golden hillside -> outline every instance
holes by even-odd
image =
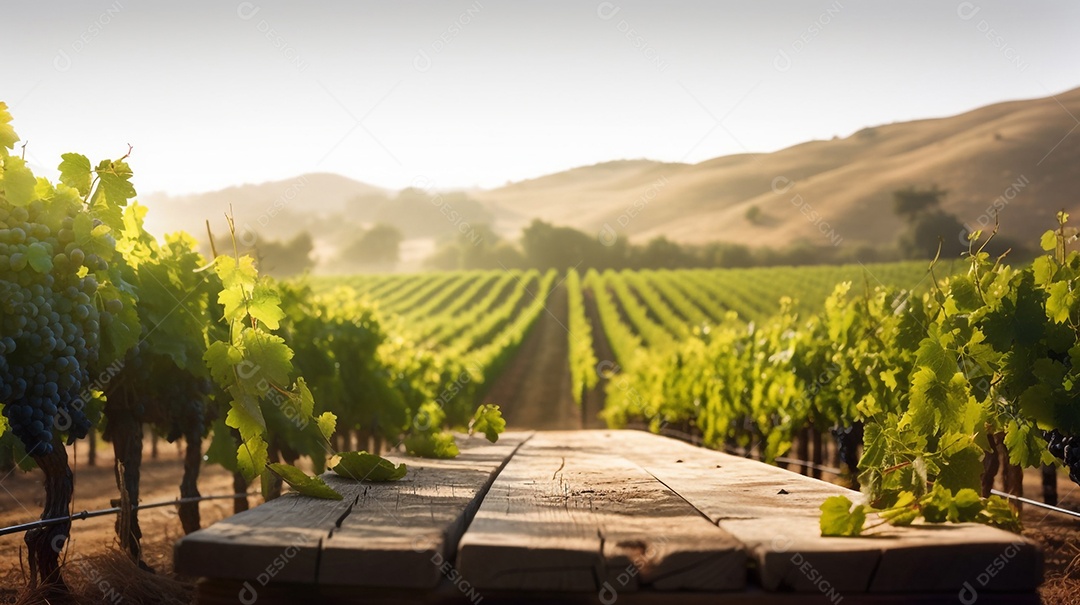
[[[725,156],[693,165],[660,163],[643,160],[612,162],[561,172],[473,195],[522,217],[535,217],[596,232],[606,223],[637,240],[663,235],[679,241],[699,243],[720,240],[756,245],[782,246],[799,239],[824,244],[892,241],[900,222],[892,213],[891,193],[899,188],[936,184],[949,191],[944,207],[974,228],[988,209],[1005,204],[1001,214],[1004,235],[1029,241],[1053,224],[1054,213],[1061,208],[1076,210],[1080,203],[1080,113],[1080,88],[1051,97],[996,104],[951,117],[868,127],[846,138],[804,143],[772,153]],[[750,207],[761,209],[755,222],[746,219]]]

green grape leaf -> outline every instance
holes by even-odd
[[[250,397],[242,396],[240,401],[234,398],[226,417],[226,424],[230,427],[237,429],[240,433],[242,440],[248,440],[265,432],[266,428],[265,420],[260,410]]]
[[[3,178],[4,194],[7,201],[14,206],[25,206],[36,199],[36,180],[31,170],[27,168],[24,161],[20,158],[9,156],[4,159],[3,170],[0,174]]]
[[[123,214],[123,227],[121,231],[122,237],[132,240],[148,241],[149,235],[144,229],[144,219],[149,210],[146,206],[133,202],[124,209]],[[197,246],[197,242],[189,246],[186,243],[181,245],[189,252],[193,252]],[[182,231],[180,235],[184,235]]]
[[[858,468],[870,468],[882,466],[885,457],[888,444],[882,428],[881,424],[875,422],[871,422],[864,425],[864,447],[863,454],[858,464]]]
[[[246,312],[246,298],[244,292],[240,289],[222,289],[218,295],[218,303],[223,306],[224,314],[225,319],[230,322],[236,322],[244,319]]]
[[[460,453],[452,432],[426,432],[408,436],[404,441],[404,447],[409,454],[421,457],[440,459],[451,459],[457,457]]]
[[[286,316],[281,309],[281,301],[276,291],[271,287],[264,284],[259,284],[254,288],[251,299],[247,306],[247,310],[251,317],[263,323],[268,329],[275,330],[279,328],[280,320]]]
[[[235,347],[222,341],[214,341],[207,349],[203,357],[213,378],[218,385],[226,387],[232,383],[236,366],[243,361],[243,353]]]
[[[97,226],[91,234],[95,237],[102,237],[107,234],[114,228],[119,233],[123,228],[123,206],[111,203],[104,193],[100,185],[91,198],[90,210],[93,217],[101,221],[104,224]]]
[[[61,154],[62,161],[59,166],[61,182],[77,190],[81,196],[86,196],[90,191],[93,173],[90,161],[86,156],[76,153]]]
[[[336,463],[332,466],[332,470],[340,476],[361,481],[371,481],[378,482],[395,481],[404,477],[407,472],[407,466],[403,463],[397,466],[385,458],[363,451],[354,451],[340,454]]]
[[[8,421],[6,417],[2,415],[4,405],[0,402],[0,436],[4,435],[10,426]]]
[[[949,294],[954,300],[960,312],[969,312],[982,306],[982,301],[971,279],[965,276],[961,276],[953,279],[949,284]]]
[[[933,488],[929,494],[923,498],[921,509],[923,516],[926,521],[932,523],[943,523],[949,520],[950,511],[953,504],[953,498],[951,492],[940,484],[935,484]]]
[[[316,423],[321,433],[325,439],[329,440],[335,431],[337,419],[336,415],[331,412],[327,411],[316,418]]]
[[[295,392],[295,396],[298,401],[300,409],[300,417],[304,419],[312,418],[314,411],[314,398],[303,377],[297,380]]]
[[[1035,360],[1031,367],[1032,374],[1037,381],[1043,384],[1050,385],[1063,384],[1068,369],[1065,365],[1052,359],[1046,358],[1040,358]]]
[[[229,256],[221,256],[216,259],[214,266],[215,272],[221,280],[225,289],[234,289],[239,288],[246,291],[252,290],[257,280],[257,272],[255,268],[253,259],[249,256],[243,256],[238,260]]]
[[[1057,246],[1057,232],[1050,230],[1045,232],[1040,239],[1040,246],[1045,251],[1054,251]]]
[[[890,370],[881,370],[880,377],[882,381],[888,389],[893,390],[897,389],[897,384],[896,375],[900,370],[898,367]]]
[[[268,447],[261,435],[255,435],[240,445],[237,450],[237,461],[238,469],[247,481],[251,481],[259,475],[268,462]]]
[[[906,526],[911,524],[920,516],[921,512],[919,505],[914,494],[905,490],[899,496],[893,506],[885,510],[879,511],[878,515],[894,526]]]
[[[491,404],[486,404],[478,407],[470,423],[469,431],[470,435],[479,432],[483,433],[488,440],[492,443],[497,442],[500,434],[505,431],[506,423],[502,416],[499,406]]]
[[[1035,428],[1026,422],[1022,424],[1013,419],[1006,426],[1004,443],[1008,451],[1010,463],[1024,467],[1031,467],[1040,465],[1042,461],[1042,454],[1046,446],[1045,442],[1031,429]]]
[[[1032,263],[1032,270],[1036,285],[1044,286],[1052,281],[1057,269],[1055,264],[1051,257],[1043,255],[1035,259]]]
[[[303,495],[323,499],[342,500],[343,496],[325,483],[321,477],[308,475],[300,469],[288,464],[280,463],[272,463],[266,466],[271,472],[278,476],[297,492]]]
[[[20,139],[10,124],[12,117],[8,110],[8,106],[4,102],[0,101],[0,150],[8,150],[13,149],[15,144]],[[1,156],[6,154],[0,153]]]
[[[1049,295],[1046,301],[1046,314],[1050,319],[1059,324],[1068,321],[1073,306],[1076,302],[1076,294],[1070,290],[1070,282],[1061,281],[1053,283],[1050,287],[1049,291]]]
[[[819,522],[822,536],[857,536],[861,535],[866,516],[865,506],[861,504],[855,506],[846,496],[838,495],[827,499],[820,506],[822,513]]]
[[[915,430],[922,434],[932,434],[936,433],[938,412],[946,397],[946,389],[938,380],[933,368],[927,367],[921,367],[912,374],[908,409],[904,417],[909,419]]]
[[[100,190],[103,194],[108,205],[121,208],[127,204],[128,200],[136,196],[136,191],[130,180],[132,176],[132,172],[128,164],[123,161],[102,160],[97,167],[96,171],[99,179]],[[110,225],[119,226],[118,224],[110,223]]]
[[[943,462],[935,483],[953,492],[959,490],[980,487],[980,479],[983,469],[981,451],[978,447],[971,445],[950,456]]]
[[[923,491],[924,487],[928,482],[928,467],[926,458],[923,456],[916,456],[912,461],[910,468],[920,492]],[[904,498],[904,493],[902,493],[900,498]]]
[[[1022,530],[1022,524],[1017,510],[1013,508],[1007,499],[995,495],[991,495],[984,503],[984,510],[976,520],[986,524],[1019,534]]]
[[[1055,402],[1051,388],[1048,384],[1040,383],[1032,386],[1023,391],[1020,397],[1020,407],[1024,415],[1045,426],[1054,426],[1055,420]],[[1006,441],[1008,447],[1010,437],[1007,431]],[[1022,459],[1030,459],[1025,453]],[[1014,439],[1021,439],[1025,437],[1014,437]],[[1016,424],[1014,419],[1011,424]]]
[[[36,242],[27,247],[26,256],[29,265],[36,271],[43,274],[52,271],[53,267],[53,259],[47,246],[40,242]]]
[[[1014,341],[1013,330],[1013,314],[1011,309],[1002,308],[995,311],[985,313],[980,324],[980,332],[984,335],[986,342],[999,352],[1009,351]]]
[[[921,342],[917,353],[916,363],[919,367],[929,369],[940,382],[948,382],[958,370],[956,359],[950,357],[949,353],[938,339],[933,337],[928,337]]]
[[[976,520],[984,508],[983,502],[978,493],[975,489],[966,488],[958,491],[953,497],[950,508],[949,521],[954,522],[971,522]]]
[[[278,385],[287,385],[293,368],[292,361],[293,353],[281,337],[254,329],[246,326],[241,333],[241,339],[244,350],[246,361],[252,364],[249,373],[240,377],[256,382],[259,389],[264,391],[271,387],[265,381]]]

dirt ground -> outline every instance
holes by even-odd
[[[1022,517],[1025,528],[1023,534],[1042,545],[1045,557],[1045,579],[1040,591],[1044,604],[1080,604],[1080,519],[1049,511],[1033,506],[1025,506]],[[1065,473],[1058,473],[1059,506],[1066,509],[1080,511],[1080,487],[1070,481]],[[1042,501],[1041,485],[1038,472],[1030,469],[1025,475],[1025,494],[1029,499]]]
[[[560,285],[548,297],[545,307],[513,358],[485,394],[483,402],[499,404],[509,426],[521,429],[577,429],[582,427],[582,414],[571,397],[571,381],[569,364],[568,321],[568,304],[566,289]]]
[[[65,580],[72,586],[86,587],[86,602],[113,602],[98,576],[106,576],[110,571],[132,573],[133,570],[115,570],[112,563],[94,560],[118,550],[114,524],[115,516],[110,515],[73,522],[69,545],[65,551]],[[86,466],[87,446],[84,440],[68,449],[75,479],[74,511],[106,509],[118,494],[113,473],[113,458],[110,444],[99,444],[96,467]],[[40,470],[26,473],[16,470],[4,477],[0,474],[0,528],[35,520],[40,516],[43,499]],[[144,535],[142,542],[145,561],[161,575],[172,576],[172,545],[183,533],[175,506],[143,510],[139,516]],[[158,459],[151,460],[149,443],[145,444],[142,468],[141,501],[145,504],[179,498],[179,484],[183,469],[182,455],[175,445],[161,441]],[[0,536],[0,603],[15,603],[19,591],[26,583],[27,572],[23,534]],[[199,480],[199,490],[202,495],[233,494],[232,475],[218,465],[203,466]],[[233,514],[233,500],[211,500],[199,504],[203,527]],[[250,505],[257,505],[259,498],[249,498]],[[111,586],[122,585],[118,578]],[[130,597],[121,602],[132,603]]]

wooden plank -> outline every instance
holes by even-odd
[[[499,470],[529,434],[506,433],[493,445],[481,437],[459,441],[462,452],[458,458],[451,460],[402,460],[410,465],[409,473],[403,480],[391,483],[361,484],[338,477],[327,477],[327,482],[349,499],[355,497],[356,503],[339,528],[333,531],[323,542],[318,577],[319,584],[342,584],[373,587],[434,588],[444,575],[440,567],[453,558],[457,543]]]
[[[290,493],[179,539],[174,548],[174,567],[177,573],[196,577],[245,580],[254,586],[285,582],[313,584],[320,580],[339,581],[344,577],[337,546],[354,535],[351,529],[362,521],[378,529],[379,535],[370,542],[375,551],[390,556],[391,544],[397,539],[396,552],[409,552],[419,556],[446,548],[457,537],[469,508],[478,506],[478,499],[494,477],[495,471],[530,434],[506,432],[494,446],[481,439],[458,440],[463,453],[455,461],[440,461],[389,455],[390,460],[409,464],[409,474],[400,482],[384,484],[353,482],[327,472],[323,477],[346,497],[341,501],[321,500]],[[414,506],[410,506],[410,521],[419,525],[404,527],[396,522],[391,504],[396,497],[387,494],[401,494],[407,502],[423,498],[426,523],[416,518]],[[421,534],[432,539],[421,547],[413,541]],[[358,580],[371,577],[351,569],[349,575]],[[447,485],[448,497],[444,497],[433,485]],[[335,539],[339,523],[349,531]],[[394,569],[393,576],[406,575],[404,570]],[[329,553],[321,552],[333,541]],[[330,569],[320,573],[329,560]],[[416,582],[416,577],[407,577],[407,582]],[[376,520],[379,514],[384,516],[381,524]],[[355,513],[357,522],[348,523]],[[431,585],[439,582],[436,575]]]
[[[660,590],[735,590],[744,587],[746,557],[741,545],[645,472],[610,448],[610,441],[596,441],[597,431],[538,432],[507,464],[490,489],[459,547],[457,564],[463,576],[482,590],[521,590],[576,591],[597,595],[602,591],[631,592],[644,584]]]
[[[318,554],[322,542],[340,516],[346,512],[349,502],[317,500],[289,492],[279,498],[223,520],[180,539],[174,546],[174,568],[177,573],[189,576],[269,581],[271,572],[275,581],[312,583],[316,581]]]
[[[612,435],[630,457],[726,531],[745,543],[757,563],[758,578],[765,588],[842,594],[852,592],[944,592],[957,595],[966,583],[979,592],[1032,592],[1042,581],[1042,555],[1035,543],[1017,535],[978,524],[923,525],[906,528],[885,527],[874,531],[874,537],[852,538],[822,538],[817,524],[822,500],[839,493],[858,500],[858,493],[759,462],[693,446],[679,441],[638,432],[622,432]]]

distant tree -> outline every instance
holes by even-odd
[[[747,245],[722,243],[708,244],[701,253],[704,266],[731,268],[749,267],[757,264],[753,253]]]
[[[424,265],[429,268],[446,270],[465,269],[479,269],[520,268],[525,265],[521,252],[512,244],[505,241],[487,224],[479,224],[470,228],[467,232],[458,234],[454,239],[443,242],[429,258],[425,259]]]
[[[660,236],[649,241],[644,246],[631,249],[630,264],[631,268],[646,269],[692,267],[701,265],[701,258],[685,247],[664,237]]]
[[[528,268],[525,257],[519,248],[511,243],[505,241],[501,241],[492,249],[492,254],[500,268],[511,269],[523,269]]]
[[[400,245],[403,238],[402,233],[394,226],[383,224],[378,224],[364,232],[353,242],[344,248],[340,255],[340,264],[347,266],[368,266],[391,267],[399,261],[400,255]]]
[[[312,268],[316,262],[310,257],[314,247],[311,235],[306,231],[298,234],[288,242],[271,240],[257,241],[254,247],[260,270],[276,277],[286,277],[299,274]]]
[[[907,231],[900,236],[899,247],[904,257],[911,259],[931,258],[937,253],[939,242],[941,242],[941,258],[946,259],[956,258],[968,248],[960,240],[960,235],[967,231],[955,215],[939,210],[920,213],[910,223]]]
[[[744,214],[745,219],[753,224],[758,224],[762,219],[762,211],[760,207],[756,205],[752,205],[748,207]]]
[[[939,208],[943,198],[948,194],[946,190],[939,189],[936,184],[928,188],[922,189],[911,186],[893,192],[893,205],[894,213],[910,222],[914,220],[920,214]]]
[[[618,238],[609,246],[602,244],[598,237],[567,227],[558,227],[536,219],[523,232],[521,244],[527,266],[543,270],[553,268],[561,271],[572,267],[619,268],[625,264],[627,246],[625,238]]]
[[[848,255],[851,262],[872,263],[890,262],[899,260],[896,248],[892,246],[884,246],[867,243],[862,243],[857,245],[849,251]]]

